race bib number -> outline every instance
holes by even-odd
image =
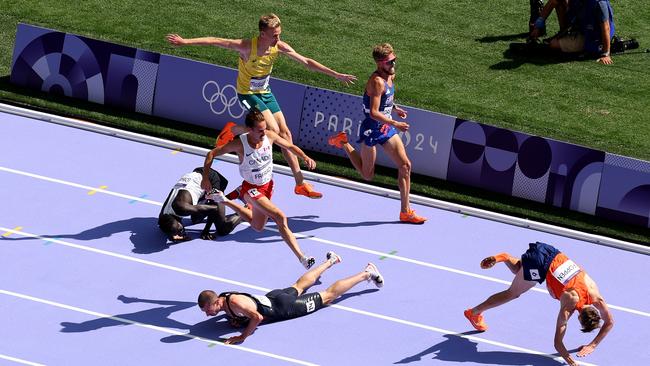
[[[313,312],[315,310],[316,306],[315,301],[313,300],[309,300],[304,304],[306,305],[307,313]]]
[[[539,271],[536,269],[531,269],[529,270],[530,278],[535,281],[540,279]]]
[[[261,193],[256,189],[258,188],[252,188],[248,190],[247,193],[250,197],[256,200],[261,197]]]
[[[561,265],[553,272],[553,277],[555,277],[558,281],[564,285],[566,285],[570,279],[571,279],[581,272],[580,267],[571,260],[568,260]]]
[[[254,78],[251,78],[250,83],[250,90],[253,91],[263,91],[268,89],[269,82],[270,78],[270,75],[266,75],[266,76]]]

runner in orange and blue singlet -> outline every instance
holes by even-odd
[[[577,310],[579,314],[578,319],[582,327],[582,332],[589,332],[600,327],[598,334],[588,345],[581,347],[577,353],[577,357],[583,357],[591,353],[610,331],[613,326],[613,319],[607,305],[595,283],[582,268],[554,247],[543,242],[529,243],[529,249],[518,259],[513,257],[506,253],[502,253],[485,258],[481,263],[481,268],[487,269],[502,261],[515,276],[510,286],[507,290],[494,294],[480,304],[472,308],[465,310],[464,314],[474,328],[480,331],[488,330],[482,315],[484,311],[504,304],[515,299],[534,286],[536,282],[542,284],[545,280],[549,292],[552,297],[560,301],[560,308],[555,329],[554,344],[556,349],[569,365],[576,365],[563,343],[568,320],[573,313]],[[603,320],[602,327],[599,321]]]

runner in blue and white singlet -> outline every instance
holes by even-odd
[[[382,145],[395,134],[397,134],[397,130],[394,126],[377,121],[370,116],[371,106],[371,97],[364,91],[363,100],[363,110],[366,117],[361,126],[359,138],[357,142],[363,142],[369,146],[374,146],[378,144]],[[384,80],[384,92],[381,97],[378,109],[380,113],[390,119],[394,104],[395,87],[393,83],[389,85],[388,81]]]

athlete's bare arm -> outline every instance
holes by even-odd
[[[263,317],[257,310],[256,304],[249,298],[243,295],[232,295],[230,298],[230,305],[232,310],[238,314],[242,314],[250,320],[247,326],[239,336],[234,336],[227,339],[224,343],[229,344],[241,343],[249,336],[252,334],[263,319]]]
[[[231,39],[215,37],[208,37],[192,38],[186,39],[177,34],[168,34],[166,38],[169,43],[175,46],[198,45],[209,45],[232,50],[237,51],[244,60],[248,59],[250,51],[250,40],[240,39]]]
[[[577,354],[578,357],[583,357],[593,352],[598,345],[603,340],[613,327],[614,321],[611,313],[605,301],[601,295],[594,281],[587,275],[585,275],[585,281],[588,287],[589,294],[593,300],[592,304],[599,312],[603,321],[603,323],[596,336],[590,343],[582,347]]]
[[[216,147],[207,153],[204,162],[203,171],[201,184],[201,188],[207,192],[209,192],[212,188],[212,186],[209,178],[209,174],[214,158],[221,155],[229,153],[236,153],[238,156],[241,162],[243,154],[243,146],[240,139],[235,139],[224,145],[220,147]]]
[[[316,162],[304,153],[304,151],[289,141],[283,138],[276,133],[268,129],[265,133],[270,142],[279,146],[285,149],[289,150],[302,159],[305,163],[308,169],[313,170],[316,166]]]
[[[555,348],[563,359],[567,362],[568,365],[573,366],[578,365],[572,358],[565,346],[563,341],[566,331],[568,320],[571,316],[579,299],[578,295],[573,291],[565,291],[560,297],[560,309],[557,320],[554,341]]]
[[[283,41],[279,41],[277,45],[279,51],[295,61],[301,64],[310,70],[330,76],[345,83],[346,85],[353,84],[357,77],[350,74],[343,74],[335,71],[310,58],[305,57],[297,52],[287,43]]]

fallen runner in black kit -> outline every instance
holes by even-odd
[[[159,214],[158,225],[171,241],[176,243],[192,239],[185,231],[185,227],[182,223],[182,217],[190,215],[192,224],[196,224],[202,221],[207,217],[207,221],[200,237],[205,240],[213,240],[217,234],[221,236],[229,234],[242,220],[238,214],[225,215],[225,205],[210,200],[210,196],[200,185],[204,168],[199,167],[181,177],[171,190]],[[210,168],[208,175],[213,187],[223,189],[227,187],[228,181],[221,174]],[[215,234],[209,233],[213,223],[217,229]]]
[[[289,288],[273,290],[265,295],[258,295],[234,292],[225,292],[218,295],[213,290],[205,290],[200,293],[198,299],[198,305],[207,316],[216,316],[219,312],[224,311],[231,325],[238,328],[245,327],[240,335],[228,338],[224,343],[228,344],[241,343],[254,332],[258,325],[263,322],[267,323],[297,318],[314,312],[329,304],[357,284],[363,281],[372,281],[378,288],[383,286],[384,280],[374,264],[369,263],[364,270],[350,277],[337,281],[324,291],[311,293],[304,293],[307,288],[311,287],[322,274],[333,265],[341,261],[341,257],[331,251],[327,253],[327,260],[304,274]]]

